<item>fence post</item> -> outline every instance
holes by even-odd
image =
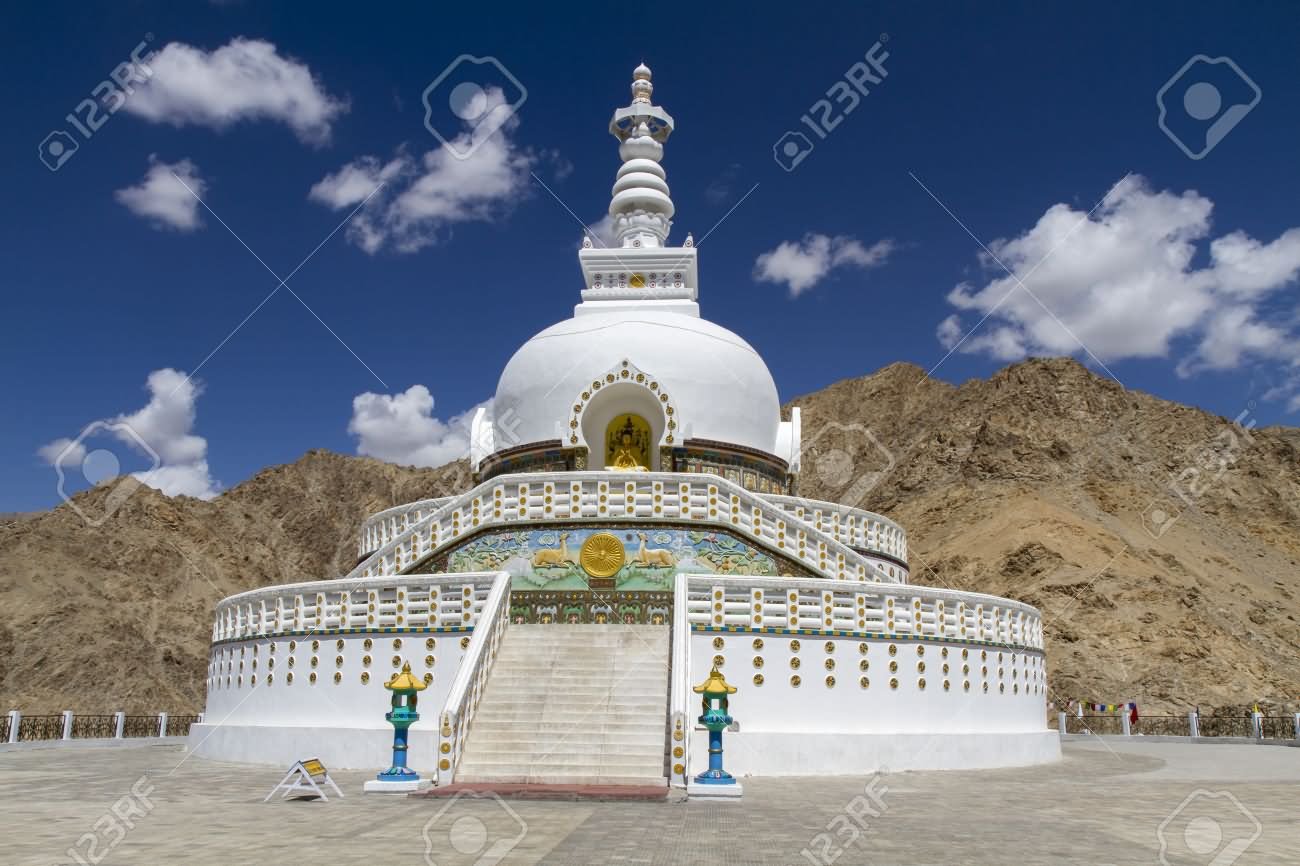
[[[165,737],[167,733],[168,714],[165,712],[159,712],[159,737]]]
[[[1131,735],[1131,715],[1126,711],[1121,711],[1122,734],[1126,736]]]
[[[61,740],[70,740],[72,736],[73,712],[69,709],[62,712],[63,719],[62,734]]]
[[[1262,722],[1263,718],[1263,714],[1259,712],[1252,712],[1251,717],[1251,721],[1254,738],[1259,739],[1263,739],[1263,727]]]
[[[1294,739],[1300,740],[1300,713],[1295,713],[1293,717],[1293,731]]]
[[[1199,737],[1199,714],[1195,711],[1188,712],[1189,728],[1189,736],[1195,738]]]
[[[20,711],[16,709],[9,711],[10,726],[8,738],[8,743],[17,743],[19,740],[19,731],[21,723],[22,715]]]
[[[114,715],[115,720],[114,727],[114,739],[122,739],[124,736],[125,711],[117,711]]]
[[[1060,735],[1065,735],[1067,732],[1067,714],[1063,711],[1058,713],[1058,727]]]

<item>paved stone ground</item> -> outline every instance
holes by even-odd
[[[866,778],[747,780],[742,803],[592,803],[415,799],[360,794],[364,773],[338,773],[345,800],[260,802],[282,773],[188,758],[178,746],[0,752],[0,864],[222,864],[330,863],[433,864],[505,863],[584,864],[979,864],[1022,866],[1033,864],[1152,864],[1160,861],[1162,824],[1169,864],[1300,864],[1300,748],[1140,742],[1066,741],[1062,764],[1032,769],[889,774],[874,782],[886,809],[876,818],[862,808]],[[849,812],[866,820],[868,831],[849,844],[856,829]]]

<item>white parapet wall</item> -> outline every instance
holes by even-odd
[[[704,680],[714,663],[738,690],[730,702],[740,730],[725,734],[728,768],[741,775],[858,774],[880,770],[1017,766],[1059,759],[1059,736],[1045,726],[1046,678],[1040,615],[1033,607],[1006,599],[902,584],[777,577],[732,577],[681,574],[674,584],[672,696],[668,725],[675,783],[707,766],[707,739],[696,723],[701,703],[689,687]],[[390,753],[392,730],[383,720],[390,700],[382,684],[405,663],[429,683],[418,699],[422,718],[410,731],[409,765],[426,775],[472,737],[474,697],[490,676],[490,653],[448,717],[448,699],[478,624],[493,591],[505,592],[509,575],[498,573],[406,575],[285,585],[233,596],[218,605],[204,722],[193,726],[189,742],[194,753],[215,759],[281,765],[314,755],[335,768],[382,768]],[[679,724],[683,739],[670,739]]]
[[[391,699],[383,684],[405,664],[428,685],[419,695],[420,721],[411,730],[409,760],[414,769],[432,771],[437,764],[438,718],[463,659],[480,612],[499,573],[464,573],[449,575],[414,575],[362,580],[332,580],[272,587],[232,596],[219,604],[213,631],[204,722],[192,726],[189,743],[195,754],[218,759],[275,765],[313,755],[338,768],[378,766],[391,751],[392,728],[383,720]]]
[[[885,769],[950,769],[1028,765],[1059,760],[1059,736],[1046,726],[1046,671],[1039,613],[1031,607],[996,597],[911,586],[850,585],[784,578],[719,579],[711,576],[679,576],[677,594],[686,588],[685,609],[691,632],[685,661],[690,684],[702,682],[715,664],[737,691],[729,703],[740,730],[724,734],[727,770],[740,775],[858,774]],[[675,761],[675,784],[707,767],[707,735],[695,722],[701,706],[697,697],[673,708],[687,715],[691,731],[689,761]]]

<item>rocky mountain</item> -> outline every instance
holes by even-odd
[[[845,502],[892,516],[909,530],[913,582],[1011,596],[1043,610],[1053,698],[1109,702],[1137,700],[1144,712],[1245,707],[1300,708],[1300,431],[1290,428],[1259,429],[1123,388],[1068,359],[1031,360],[958,386],[927,378],[922,369],[901,363],[791,401],[801,407],[805,440],[801,494]],[[397,503],[453,492],[467,480],[464,462],[428,471],[313,450],[293,464],[267,469],[208,503],[137,489],[102,526],[88,526],[69,504],[40,514],[0,516],[0,700],[25,711],[200,710],[212,608],[219,597],[257,586],[345,574],[355,560],[354,533],[364,516]],[[86,513],[101,511],[112,487],[85,492],[74,501]]]

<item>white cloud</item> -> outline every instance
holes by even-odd
[[[892,240],[880,240],[868,248],[854,238],[841,236],[831,237],[823,234],[809,233],[800,241],[785,241],[772,250],[759,255],[755,263],[754,278],[759,281],[787,284],[791,298],[796,298],[813,287],[836,268],[852,266],[868,269],[882,265],[897,246]]]
[[[385,161],[373,156],[362,156],[312,186],[308,197],[335,210],[350,209],[369,199],[365,207],[348,223],[348,238],[372,255],[386,246],[400,253],[415,252],[438,241],[440,232],[457,223],[494,221],[512,207],[528,190],[530,170],[539,157],[517,146],[511,137],[519,122],[513,116],[494,134],[476,143],[471,155],[463,160],[445,145],[429,150],[418,160],[401,147],[392,159]],[[503,92],[495,88],[488,91],[489,113],[504,104]],[[453,142],[462,153],[471,148],[471,131],[467,129]]]
[[[77,465],[84,461],[87,455],[86,449],[82,443],[62,436],[37,449],[37,454],[51,466],[60,465],[67,467]]]
[[[1192,341],[1177,370],[1182,376],[1206,369],[1233,369],[1252,358],[1300,363],[1300,336],[1293,331],[1295,320],[1269,320],[1268,308],[1280,291],[1293,286],[1300,271],[1300,228],[1293,228],[1264,244],[1237,230],[1206,243],[1211,231],[1212,201],[1196,192],[1153,191],[1142,177],[1129,175],[1116,184],[1091,216],[1062,203],[1053,206],[1025,233],[989,244],[993,256],[981,255],[982,265],[999,272],[980,287],[961,283],[948,294],[949,303],[974,317],[964,326],[956,313],[941,322],[936,335],[950,349],[966,329],[987,314],[989,319],[958,348],[964,352],[982,352],[1006,361],[1034,354],[1077,354],[1085,347],[1104,361],[1169,356],[1176,340]],[[1008,277],[998,261],[1017,276]],[[1019,287],[1017,277],[1031,292]]]
[[[347,431],[358,438],[357,453],[396,464],[429,467],[439,466],[469,455],[470,427],[475,411],[481,406],[491,407],[490,399],[444,421],[433,417],[434,398],[425,386],[416,384],[401,393],[390,395],[367,392],[354,397],[352,417]]]
[[[179,42],[168,43],[147,62],[152,75],[124,103],[125,110],[149,120],[179,126],[194,124],[221,130],[242,120],[267,119],[286,123],[302,141],[321,145],[329,140],[333,120],[348,109],[347,102],[327,93],[305,64],[279,54],[275,44],[262,40],[239,37],[210,52]]]
[[[150,166],[142,180],[137,185],[118,190],[114,194],[116,199],[134,213],[151,221],[156,227],[173,229],[184,232],[194,231],[203,225],[198,212],[200,205],[199,197],[204,195],[208,185],[192,161],[186,158],[174,163],[160,162],[155,155],[150,155]]]
[[[117,449],[122,458],[130,451],[152,463],[158,461],[157,469],[131,473],[135,478],[169,496],[184,495],[208,500],[218,494],[220,486],[212,477],[206,458],[207,440],[192,433],[196,416],[195,403],[203,388],[180,371],[164,368],[151,372],[146,383],[151,397],[145,406],[134,412],[121,414],[92,425],[92,437],[76,441],[61,437],[43,446],[36,452],[51,465],[57,464],[66,470],[73,469],[87,458],[87,444],[99,450],[93,436],[111,434],[125,450]]]
[[[583,232],[590,236],[594,246],[598,248],[610,248],[620,246],[619,240],[613,230],[613,217],[607,213],[599,219],[587,225],[588,232]]]

